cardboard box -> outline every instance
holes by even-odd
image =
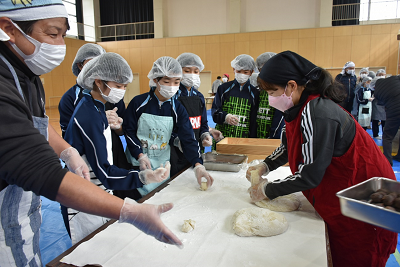
[[[216,150],[218,153],[231,154],[243,154],[248,156],[249,162],[255,159],[264,159],[272,153],[280,144],[280,139],[268,139],[246,138],[236,138],[228,137],[216,144]]]

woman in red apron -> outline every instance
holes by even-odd
[[[261,179],[259,183],[251,188],[250,195],[254,202],[267,198],[271,199],[299,191],[303,193],[327,224],[333,262],[334,266],[385,266],[389,255],[395,251],[398,234],[369,224],[346,217],[341,214],[339,200],[336,196],[336,192],[376,176],[397,180],[389,163],[375,143],[350,114],[338,105],[345,97],[340,87],[332,78],[329,73],[297,54],[290,51],[285,51],[271,58],[263,67],[258,79],[259,88],[268,92],[270,105],[284,112],[286,128],[283,132],[281,145],[260,164],[249,168],[246,175],[249,179],[251,170],[258,170],[259,175],[265,175],[288,162],[293,175],[269,183],[267,179]]]

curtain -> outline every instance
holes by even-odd
[[[349,25],[359,25],[359,19],[347,19],[349,20],[332,21],[332,26]],[[333,0],[333,14],[335,11],[335,5],[354,4],[360,4],[360,0]],[[347,14],[349,18],[354,18],[357,12],[358,15],[360,11],[360,7],[358,5],[356,8],[352,10],[353,11]]]
[[[123,24],[128,23],[143,22],[154,21],[153,4],[153,0],[120,0],[116,1],[104,0],[99,0],[100,8],[101,25]],[[116,27],[116,35],[128,35],[136,32],[136,39],[154,38],[154,34],[141,34],[143,33],[154,32],[154,27],[153,23],[145,23],[147,24],[129,25],[123,26],[123,25]],[[122,36],[117,38],[117,40],[126,40],[135,39],[135,36]],[[102,41],[115,40],[114,38],[102,38]]]

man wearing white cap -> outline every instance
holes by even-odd
[[[78,176],[89,178],[88,168],[77,151],[62,139],[48,123],[44,107],[44,89],[38,76],[49,72],[63,61],[66,49],[64,38],[68,28],[67,13],[61,0],[40,0],[24,1],[0,0],[0,109],[3,115],[0,124],[0,266],[41,266],[39,243],[39,232],[41,221],[39,194],[78,210],[130,223],[147,233],[166,243],[181,245],[180,241],[159,219],[159,214],[172,208],[172,204],[158,206],[148,205],[138,205],[133,201],[118,199]],[[70,172],[62,168],[59,162],[59,157],[65,162]]]
[[[336,81],[342,83],[347,94],[347,96],[345,100],[340,105],[350,113],[352,111],[355,94],[355,90],[357,82],[357,78],[355,74],[355,63],[351,61],[347,61],[342,69],[341,73],[336,76]]]

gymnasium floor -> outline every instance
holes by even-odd
[[[43,266],[49,262],[72,246],[71,241],[65,229],[60,210],[60,205],[56,202],[54,202],[42,197],[42,220],[40,240],[40,246]],[[400,236],[399,238],[396,253],[392,254],[387,262],[386,267],[400,267]],[[58,110],[52,110],[49,115],[51,123],[56,130],[60,131],[58,123]],[[400,181],[400,162],[393,161],[393,169],[396,175],[398,181]],[[210,113],[208,109],[208,118],[209,126],[214,127],[215,125],[212,120]],[[374,139],[378,146],[382,146],[382,141]],[[372,136],[371,129],[366,131]],[[124,145],[125,143],[124,137],[122,138]],[[382,135],[381,131],[379,134]]]

